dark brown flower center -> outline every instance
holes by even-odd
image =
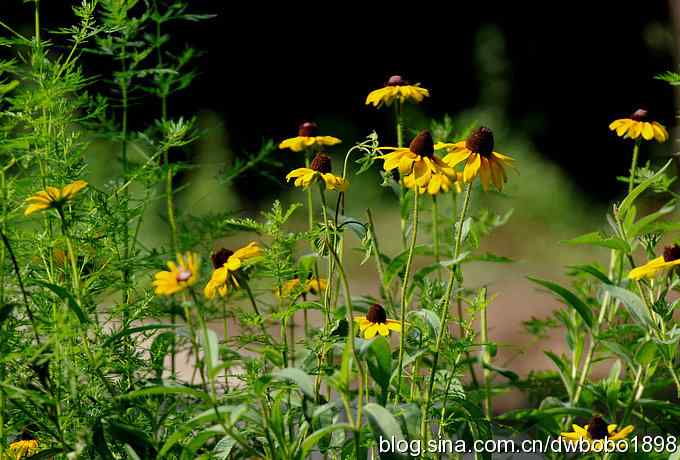
[[[408,81],[404,80],[402,76],[398,75],[392,75],[388,80],[386,84],[386,86],[399,86],[408,85]]]
[[[211,255],[211,259],[214,270],[215,269],[221,268],[228,260],[234,253],[234,252],[230,250],[225,248],[221,248],[221,249]]]
[[[420,156],[427,157],[431,157],[434,152],[434,143],[431,134],[429,130],[422,130],[411,142],[409,146],[409,150],[414,153]]]
[[[306,122],[299,126],[298,135],[304,137],[312,137],[316,135],[318,129],[318,125],[316,123],[312,122]]]
[[[384,309],[381,305],[377,304],[373,304],[370,308],[368,312],[366,317],[369,322],[376,324],[383,324],[387,322],[387,317],[386,313]]]
[[[663,256],[665,262],[669,262],[674,261],[680,259],[680,246],[676,245],[664,247]]]
[[[313,159],[311,163],[311,169],[318,172],[323,173],[330,173],[332,169],[331,168],[331,158],[323,153],[318,153]]]
[[[488,158],[493,151],[494,145],[494,141],[493,132],[488,128],[484,127],[480,127],[470,134],[466,141],[466,148],[473,152]]]
[[[630,118],[637,121],[642,121],[647,119],[648,115],[648,111],[644,109],[638,109],[632,114]]]
[[[608,426],[601,416],[594,416],[588,424],[588,432],[591,439],[596,440],[606,439],[609,435]]]

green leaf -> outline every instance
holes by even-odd
[[[377,442],[379,443],[381,438],[384,440],[396,443],[405,441],[399,424],[395,417],[385,408],[375,403],[369,403],[364,408],[366,414],[372,431]],[[398,453],[389,451],[391,452],[379,452],[380,458],[389,460],[392,459],[403,459],[407,457]]]
[[[175,394],[185,394],[194,397],[194,398],[209,401],[210,397],[205,392],[199,391],[189,387],[179,385],[171,386],[158,385],[156,386],[148,387],[133,391],[117,397],[121,399],[131,399],[135,398],[153,396]]]
[[[129,445],[134,452],[142,458],[156,458],[156,450],[153,445],[152,440],[145,435],[143,430],[137,427],[119,422],[108,420],[107,423],[107,430],[113,439],[119,442]]]
[[[638,185],[626,196],[617,209],[620,214],[625,216],[625,215],[637,197],[653,184],[662,176],[664,172],[673,161],[672,158],[658,171],[652,176],[647,179]]]
[[[601,287],[613,297],[621,301],[632,317],[637,320],[637,322],[645,328],[649,328],[654,327],[652,320],[644,303],[636,294],[621,287],[610,285],[604,285]]]
[[[429,327],[431,336],[435,338],[438,333],[440,328],[441,321],[437,313],[431,310],[425,309],[424,308],[419,310],[409,312],[408,315],[411,316],[415,316],[421,318]]]
[[[333,432],[339,430],[353,430],[353,428],[350,424],[340,423],[338,424],[333,424],[322,428],[314,432],[307,436],[302,444],[301,454],[300,458],[308,458],[315,445],[323,438]]]
[[[64,449],[60,448],[51,448],[49,449],[42,450],[31,456],[26,458],[26,460],[31,460],[50,459],[59,454],[64,452]]]
[[[635,357],[635,361],[644,366],[649,364],[655,359],[657,352],[657,346],[654,342],[650,341],[645,341],[640,347],[636,353]]]
[[[213,452],[213,456],[218,460],[226,460],[231,452],[233,448],[236,443],[234,439],[228,436],[226,436],[221,439],[217,443],[214,448]]]
[[[78,318],[81,324],[86,324],[90,321],[87,316],[83,311],[78,303],[74,297],[69,291],[64,288],[60,286],[48,283],[38,280],[34,280],[35,283],[44,287],[50,290],[63,300],[67,301],[68,306]]]
[[[213,379],[220,370],[219,347],[216,333],[205,325],[203,332],[202,343],[205,355],[205,360],[207,367],[209,379]]]
[[[125,337],[133,334],[153,330],[176,328],[178,327],[177,325],[167,324],[147,324],[147,325],[131,328],[127,328],[110,336],[104,341],[103,346],[105,348],[110,346]]]
[[[604,236],[599,232],[596,231],[568,240],[561,241],[565,244],[580,245],[591,245],[618,250],[625,252],[630,252],[630,247],[627,242],[617,237],[609,236]]]
[[[592,264],[585,264],[587,265],[582,265],[568,266],[568,268],[574,270],[575,272],[579,272],[589,274],[606,284],[613,284],[606,274],[605,274],[594,265]]]
[[[384,277],[384,281],[387,286],[391,283],[395,276],[399,275],[405,268],[408,256],[408,249],[399,254],[393,259],[389,263],[385,269]],[[417,245],[414,249],[414,255],[418,255],[423,254],[428,252],[428,246],[424,245]]]
[[[544,354],[554,363],[557,368],[561,378],[565,387],[569,392],[573,385],[573,384],[569,370],[567,364],[559,356],[554,353],[550,351],[544,351]]]
[[[392,360],[390,344],[385,337],[377,337],[371,341],[368,351],[367,362],[370,375],[382,389],[382,402],[384,403],[388,391],[392,370]]]
[[[291,368],[289,367],[278,371],[273,374],[275,378],[289,381],[296,384],[304,394],[306,396],[313,400],[316,398],[314,388],[314,382],[312,377],[300,369],[296,368]]]
[[[648,215],[640,219],[636,222],[629,228],[627,233],[629,238],[633,238],[645,232],[649,226],[661,217],[674,211],[675,209],[675,204],[671,204],[664,207],[658,211]]]
[[[580,298],[566,288],[552,282],[532,277],[528,277],[528,279],[540,285],[545,287],[563,299],[566,303],[577,311],[585,323],[591,328],[593,324],[593,316],[590,307],[583,302]]]

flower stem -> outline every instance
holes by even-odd
[[[372,241],[376,266],[380,279],[383,296],[388,304],[389,310],[393,313],[394,306],[392,297],[390,287],[385,281],[383,263],[381,256],[377,235],[375,231],[375,225],[372,213],[370,208],[366,210],[369,226],[368,232]]]
[[[440,266],[439,268],[440,258],[439,236],[438,227],[438,206],[437,199],[436,195],[432,195],[432,233],[434,253],[435,261],[438,266],[437,271],[438,279],[440,274]]]
[[[480,332],[482,345],[481,354],[482,372],[485,396],[484,403],[484,413],[487,419],[491,419],[492,409],[492,402],[490,382],[490,372],[487,365],[490,364],[491,359],[491,355],[489,351],[488,320],[488,308],[486,304],[486,288],[483,288],[484,307],[481,312],[480,321]]]
[[[431,402],[438,360],[444,336],[448,328],[448,315],[450,302],[454,284],[456,280],[457,264],[452,265],[449,275],[446,292],[442,309],[442,316],[440,320],[440,329],[437,338],[431,368],[425,403],[422,410],[421,421],[421,437],[426,441],[429,436],[426,436],[428,425],[427,421]],[[454,252],[454,260],[458,259],[462,244],[462,233],[463,225],[469,207],[472,185],[471,181],[466,187],[464,200],[462,209],[460,213],[457,228]]]
[[[639,152],[639,143],[637,140],[634,144],[632,161],[630,171],[629,182],[628,193],[631,193],[634,187],[635,183],[635,177],[636,171]]]
[[[405,351],[405,320],[407,309],[407,294],[409,277],[417,238],[418,224],[418,209],[419,197],[418,190],[414,189],[413,223],[412,236],[404,272],[402,285],[400,309],[400,320],[401,328],[398,364],[397,385],[395,397],[395,402],[398,401],[401,393],[401,388],[403,369],[403,363]]]

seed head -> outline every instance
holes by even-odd
[[[429,130],[423,130],[414,138],[409,146],[409,150],[414,153],[420,156],[425,157],[429,157],[433,156],[434,152],[434,145],[433,140],[431,134]]]
[[[680,246],[676,245],[665,247],[663,253],[663,257],[665,262],[669,262],[674,261],[680,259]]]
[[[387,315],[384,309],[381,305],[377,304],[373,304],[370,308],[368,312],[366,317],[369,322],[376,324],[383,324],[387,322]]]
[[[305,122],[299,126],[298,135],[304,137],[312,137],[316,135],[318,129],[318,125],[316,123],[312,122]]]
[[[319,172],[323,174],[329,173],[332,171],[331,164],[331,158],[323,153],[318,153],[313,159],[311,163],[311,169],[315,171]]]
[[[494,138],[491,129],[484,127],[480,127],[470,134],[466,141],[466,148],[473,152],[488,158],[493,151],[494,145]]]
[[[594,416],[588,424],[588,432],[592,440],[599,440],[607,438],[609,435],[608,426],[601,416]]]
[[[386,84],[386,86],[399,86],[408,85],[408,81],[404,80],[402,76],[398,75],[392,75],[388,80]]]
[[[234,253],[234,252],[230,250],[225,248],[221,248],[216,252],[211,255],[211,259],[212,263],[214,269],[218,269],[222,267]]]
[[[638,109],[632,114],[630,118],[636,121],[643,121],[647,119],[648,115],[648,111],[644,109],[640,108],[641,109]]]

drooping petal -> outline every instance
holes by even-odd
[[[464,169],[463,176],[465,182],[471,182],[478,174],[479,170],[481,166],[481,156],[478,154],[472,154],[468,159]]]

